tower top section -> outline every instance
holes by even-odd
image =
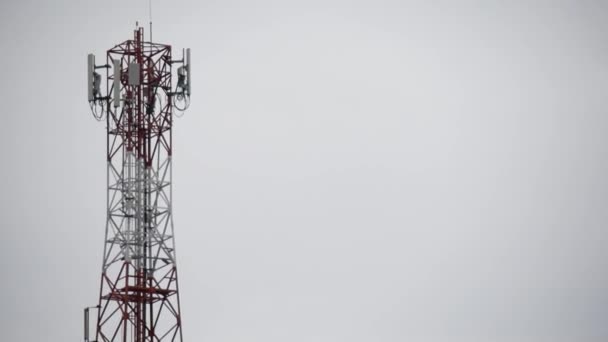
[[[87,94],[92,113],[97,120],[101,121],[105,114],[109,114],[110,105],[116,110],[124,105],[126,92],[143,91],[148,98],[149,106],[154,106],[155,95],[159,90],[163,91],[172,107],[182,114],[189,107],[191,90],[191,68],[190,49],[181,50],[181,59],[172,59],[172,46],[144,40],[144,27],[136,27],[133,38],[116,45],[107,51],[107,60],[105,64],[96,64],[96,58],[94,54],[89,54],[87,62]],[[173,65],[177,65],[177,83],[173,89],[170,81]],[[102,77],[98,70],[106,68],[106,93],[102,94]],[[134,86],[141,87],[137,89],[129,88]]]

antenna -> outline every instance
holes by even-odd
[[[101,95],[100,86],[101,88],[101,75],[94,71],[99,68],[105,68],[107,65],[99,66],[95,65],[95,55],[91,53],[87,57],[87,96],[91,111],[96,120],[101,121],[104,111],[104,105],[105,107],[104,99]]]
[[[121,63],[120,59],[115,59],[113,62],[114,75],[113,86],[113,104],[115,108],[119,107],[120,105],[120,94],[121,88],[120,90],[121,82]]]
[[[88,55],[87,64],[87,83],[88,97],[88,101],[91,102],[95,100],[93,89],[94,74],[95,64],[95,57],[92,53]]]
[[[140,85],[140,79],[141,69],[140,64],[139,64],[135,62],[130,62],[128,66],[128,84],[136,86]]]
[[[153,41],[152,36],[152,0],[149,0],[149,17],[150,35],[150,42],[152,42]]]
[[[187,74],[187,84],[186,93],[189,97],[190,96],[191,82],[191,65],[190,52],[190,48],[187,48],[186,51],[186,62]]]
[[[182,64],[177,70],[178,79],[176,89],[176,90],[171,94],[175,96],[175,100],[173,104],[176,109],[181,112],[185,111],[189,107],[190,103],[191,77],[191,67],[190,48],[189,48],[182,51],[182,59],[173,61],[173,63],[178,63]],[[182,116],[176,113],[176,116],[180,117]]]

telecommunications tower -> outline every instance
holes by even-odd
[[[189,106],[191,77],[190,66],[190,49],[183,51],[181,59],[173,59],[171,46],[144,40],[144,28],[138,27],[134,32],[134,37],[107,50],[105,63],[97,64],[93,54],[88,55],[88,99],[94,117],[100,121],[105,119],[107,138],[107,213],[99,300],[97,305],[84,309],[84,342],[147,342],[182,341],[182,331],[172,213],[172,127],[175,113],[182,112]],[[172,84],[172,72],[177,65],[177,85]],[[105,94],[101,89],[105,82]]]

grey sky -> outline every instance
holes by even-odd
[[[242,342],[565,341],[604,341],[608,339],[608,118],[605,111],[608,88],[608,3],[601,1],[154,1],[154,39],[178,48],[193,48],[193,99],[190,111],[174,124],[174,210],[185,341]],[[86,53],[101,55],[111,46],[131,37],[135,21],[147,22],[147,1],[3,1],[0,5],[0,61],[4,68],[0,90],[3,120],[0,148],[4,186],[0,193],[3,239],[0,255],[4,269],[0,289],[0,341],[79,341],[82,337],[82,308],[97,302],[105,216],[105,126],[90,117],[86,100]]]

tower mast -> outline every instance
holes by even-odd
[[[85,342],[107,342],[111,341],[136,342],[182,341],[182,330],[172,212],[172,130],[174,109],[182,111],[188,107],[190,96],[190,69],[189,52],[180,60],[173,60],[171,46],[144,40],[144,30],[140,27],[134,31],[134,37],[119,44],[107,51],[105,65],[96,65],[94,55],[88,55],[88,95],[93,114],[99,121],[105,116],[107,127],[107,216],[98,306],[85,308]],[[101,94],[101,75],[96,72],[105,68],[106,97]],[[172,87],[172,65],[179,64],[177,86]],[[91,324],[90,313],[96,311],[95,324]]]

